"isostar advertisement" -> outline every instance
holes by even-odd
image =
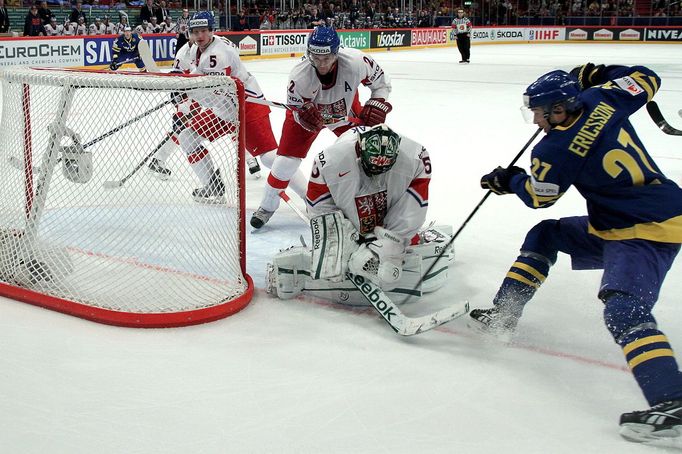
[[[239,49],[239,56],[259,55],[259,47],[260,35],[253,33],[248,34],[242,33],[219,33],[219,35],[227,39],[235,45],[235,47]]]
[[[444,45],[448,43],[448,34],[451,29],[428,29],[413,29],[411,33],[411,46],[421,46]]]
[[[607,27],[582,28],[578,27],[566,27],[566,36],[568,41],[583,41],[587,40],[592,41],[641,41],[643,38],[643,29]]]
[[[54,66],[58,67],[81,66],[83,61],[84,40],[81,38],[76,39],[42,39],[38,40],[30,39],[6,39],[0,40],[0,67],[4,67],[17,65],[34,66]]]
[[[657,41],[674,42],[678,42],[682,43],[682,30],[678,28],[679,29],[669,28],[654,28],[648,27],[646,30],[646,34],[645,41]]]
[[[387,30],[371,31],[371,48],[384,48],[386,49],[402,47],[411,47],[411,30],[407,29],[397,29],[395,30]]]
[[[370,48],[370,31],[352,32],[339,31],[338,34],[340,38],[342,45],[347,48],[364,49]]]
[[[565,28],[561,27],[533,27],[527,29],[527,41],[564,41],[566,38],[566,32]]]
[[[473,27],[471,34],[471,42],[521,42],[526,41],[526,34],[525,36],[526,29],[522,28],[483,28]]]
[[[295,54],[305,52],[309,32],[266,32],[261,34],[260,39],[260,55]]]
[[[111,62],[112,56],[112,48],[115,38],[111,36],[109,37],[83,37],[84,47],[84,57],[80,66],[100,66],[107,65]],[[143,37],[150,47],[153,59],[157,62],[172,61],[175,56],[176,37],[168,35],[160,35],[156,36],[150,35],[144,35]]]

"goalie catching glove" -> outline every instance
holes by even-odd
[[[405,241],[394,233],[382,227],[377,226],[373,229],[375,237],[368,242],[363,243],[349,258],[348,269],[351,273],[365,277],[384,289],[390,289],[396,286],[402,275],[403,261],[405,254]]]
[[[295,119],[303,128],[311,132],[317,132],[324,128],[324,121],[321,114],[313,102],[306,102],[296,110],[294,112]]]
[[[359,117],[365,126],[373,126],[384,123],[387,115],[392,109],[392,105],[382,98],[370,98],[364,105],[359,115]]]

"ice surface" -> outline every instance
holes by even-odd
[[[601,319],[602,304],[596,298],[600,277],[599,271],[571,272],[568,259],[562,256],[525,314],[514,346],[485,340],[467,328],[464,317],[416,338],[398,338],[372,310],[342,308],[313,298],[279,302],[262,291],[265,263],[277,250],[297,243],[306,229],[285,205],[260,232],[248,234],[248,268],[258,287],[253,302],[245,310],[222,321],[189,328],[161,330],[133,330],[100,325],[8,300],[0,300],[0,453],[20,453],[617,453],[656,452],[653,448],[626,443],[616,434],[619,413],[647,406]],[[534,126],[523,123],[518,110],[523,89],[540,74],[556,68],[569,69],[584,62],[642,64],[655,69],[664,81],[656,100],[674,125],[682,97],[682,71],[678,46],[649,44],[475,45],[470,66],[459,65],[456,48],[372,54],[393,79],[391,126],[427,146],[434,166],[428,219],[459,226],[485,193],[477,187],[480,176],[497,165],[506,165],[534,132]],[[541,219],[586,213],[581,197],[572,189],[553,208],[532,212],[514,197],[490,197],[457,240],[457,258],[449,285],[421,307],[467,298],[474,307],[488,306],[529,228]],[[645,145],[668,176],[679,182],[682,176],[681,139],[661,134],[643,109],[631,119]],[[654,314],[674,347],[682,348],[680,261],[669,273]],[[283,102],[287,75],[294,59],[246,62],[269,98]],[[264,181],[248,180],[247,207],[257,209]],[[314,145],[316,151],[333,142],[332,133],[323,132]],[[277,136],[284,116],[280,109],[271,115]],[[404,309],[419,314],[421,302]],[[528,153],[519,161],[528,167]]]

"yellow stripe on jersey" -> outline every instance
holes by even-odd
[[[682,215],[665,220],[662,222],[655,222],[636,224],[634,226],[623,228],[598,231],[590,223],[588,226],[589,233],[605,240],[616,240],[643,239],[653,241],[672,243],[682,243]]]
[[[647,101],[651,101],[653,97],[657,90],[657,88],[652,87],[649,83],[645,78],[646,77],[642,72],[636,71],[631,74],[631,76],[636,82],[640,84],[642,88],[646,91],[647,95]]]
[[[656,349],[641,354],[635,357],[628,362],[628,366],[633,369],[640,364],[646,361],[657,358],[662,357],[674,357],[673,351],[670,349]]]
[[[623,349],[624,354],[626,355],[638,348],[647,345],[657,343],[668,343],[667,337],[663,334],[659,334],[638,339],[624,346]]]
[[[522,283],[533,287],[537,289],[538,288],[540,287],[540,284],[531,281],[525,277],[519,274],[512,271],[509,271],[506,276],[507,277],[518,281]]]
[[[516,261],[512,266],[512,268],[518,268],[523,270],[527,272],[536,278],[541,283],[545,282],[546,276],[541,273],[537,270],[531,266],[525,263]]]

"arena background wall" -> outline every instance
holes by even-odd
[[[596,43],[603,42],[652,43],[673,43],[682,44],[682,27],[597,27],[533,26],[529,27],[474,27],[471,38],[473,44],[538,44],[575,42]],[[108,67],[111,60],[111,46],[116,36],[112,35],[100,36],[21,38],[0,38],[0,67],[19,65],[25,66],[72,67],[100,69]],[[455,46],[455,36],[452,28],[421,28],[417,29],[379,29],[338,31],[344,46],[371,51],[391,51],[407,49]],[[225,32],[217,33],[233,42],[244,59],[282,58],[300,56],[305,51],[309,30],[286,30],[279,31]],[[174,59],[175,35],[143,35],[150,45],[155,60],[161,65],[170,65]]]

